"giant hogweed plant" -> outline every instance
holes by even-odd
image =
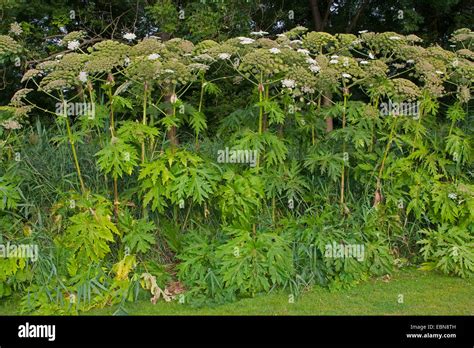
[[[178,287],[169,283],[177,268],[176,279],[187,287],[187,302],[221,301],[286,287],[295,295],[308,285],[319,284],[339,288],[389,271],[403,260],[464,277],[473,275],[472,116],[470,105],[473,74],[472,32],[463,28],[452,35],[453,50],[423,46],[417,36],[393,33],[329,34],[298,27],[273,39],[255,33],[255,38],[236,37],[220,43],[207,39],[196,44],[177,38],[163,42],[150,36],[134,44],[108,40],[35,65],[22,76],[25,87],[14,95],[9,105],[1,107],[0,213],[3,238],[19,242],[22,228],[34,237],[45,231],[44,226],[30,221],[28,214],[14,209],[29,197],[22,197],[16,169],[25,164],[14,160],[15,151],[23,151],[21,140],[29,123],[28,115],[39,114],[53,118],[43,122],[57,128],[54,145],[68,148],[69,160],[75,170],[75,192],[65,192],[44,218],[51,220],[45,252],[37,269],[23,263],[5,264],[0,282],[5,296],[25,278],[11,276],[24,269],[32,280],[23,302],[25,309],[68,312],[132,300],[149,291],[171,298]],[[365,244],[367,253],[363,263],[352,259],[326,259],[323,248],[332,242]],[[218,163],[216,151],[225,149],[258,151],[254,169],[246,164]],[[69,112],[70,103],[86,103],[88,112],[79,115]],[[62,41],[84,40],[86,33],[73,31]],[[84,162],[95,161],[97,174],[83,172]],[[410,116],[400,106],[417,105]],[[2,37],[3,46],[16,48],[11,41]],[[32,102],[39,95],[47,96],[40,102]],[[48,268],[58,269],[53,275],[47,274]],[[84,153],[87,144],[95,153]]]

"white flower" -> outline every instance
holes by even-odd
[[[309,50],[305,49],[297,49],[297,52],[300,53],[307,55],[311,54],[310,53]]]
[[[455,200],[457,199],[457,194],[455,193],[449,193],[448,196],[450,199]]]
[[[123,35],[123,38],[129,41],[131,41],[135,39],[136,37],[137,36],[133,33],[127,33]]]
[[[130,58],[128,57],[127,56],[124,60],[125,67],[126,65],[127,67],[130,63]]]
[[[374,59],[375,57],[373,53],[371,52],[369,52],[369,57],[370,59]]]
[[[282,86],[290,89],[294,88],[296,85],[295,81],[291,79],[283,79],[282,82]]]
[[[19,23],[15,22],[10,24],[10,32],[13,34],[18,36],[22,34],[23,32],[23,30]]]
[[[348,67],[349,65],[349,60],[346,56],[343,60],[343,65],[344,67]]]
[[[17,130],[22,128],[21,124],[19,124],[16,120],[10,119],[3,122],[1,125],[3,128],[11,130]]]
[[[415,61],[412,59],[410,59],[405,62],[408,64],[413,64]]]
[[[175,71],[171,69],[165,69],[164,72],[169,73],[174,73]]]
[[[155,60],[161,57],[159,54],[155,53],[148,55],[148,60]]]
[[[243,37],[239,37],[240,43],[244,45],[247,44],[251,44],[255,42],[255,40],[250,38]]]
[[[190,64],[189,67],[190,68],[193,70],[203,70],[207,71],[209,69],[209,65],[198,63],[192,63],[194,64]]]
[[[88,76],[87,72],[83,71],[82,70],[79,74],[78,79],[82,82],[84,83],[87,82],[88,78]]]
[[[435,72],[440,75],[443,74],[444,74],[444,72],[439,70],[436,70]]]
[[[68,47],[69,50],[77,50],[79,48],[80,44],[78,40],[73,40],[69,42],[67,47]]]
[[[333,55],[332,54],[331,59],[337,59],[340,57],[337,55]]]
[[[459,61],[457,59],[453,61],[452,64],[453,67],[457,67],[459,65]]]
[[[270,53],[277,54],[281,52],[280,49],[274,47],[274,48],[269,49]]]
[[[320,71],[320,67],[316,65],[310,65],[309,70],[315,73],[319,72]]]
[[[336,59],[333,59],[329,61],[329,64],[336,64],[340,62]]]
[[[226,60],[230,58],[231,56],[231,54],[227,53],[220,53],[218,56],[218,58],[222,60]]]
[[[352,78],[352,76],[350,74],[344,73],[341,75],[345,78]]]
[[[399,40],[402,39],[398,36],[392,36],[388,38],[391,40],[396,40],[394,41]]]
[[[291,40],[290,43],[293,44],[302,44],[302,41],[300,40]]]
[[[317,61],[315,59],[308,57],[306,60],[306,61],[308,64],[317,65]]]
[[[275,36],[280,37],[286,37],[286,35],[284,34],[278,34]]]
[[[367,30],[362,30],[357,32],[360,34],[366,33],[369,31]]]
[[[366,65],[370,63],[369,62],[365,60],[364,60],[360,61],[361,66],[362,65]]]
[[[259,30],[261,31],[256,32],[252,32],[249,34],[256,36],[262,36],[267,35],[270,33],[263,31]]]
[[[305,93],[313,93],[315,92],[314,88],[309,87],[307,86],[303,86],[301,89],[302,92]]]
[[[214,60],[215,59],[208,54],[206,53],[203,54],[201,54],[192,58],[193,60],[205,62],[213,62]]]
[[[58,55],[57,56],[56,54],[55,59],[59,59],[58,60],[62,58],[64,56],[61,54]]]
[[[170,98],[170,102],[173,104],[174,104],[176,103],[178,99],[176,94],[173,93]]]

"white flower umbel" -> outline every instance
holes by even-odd
[[[83,71],[82,70],[79,74],[78,78],[81,82],[86,83],[88,79],[88,75],[87,72]]]
[[[278,54],[282,51],[281,50],[275,47],[270,49],[269,48],[270,53],[274,54]]]
[[[175,73],[175,71],[171,69],[165,69],[164,72],[169,73]]]
[[[332,59],[328,62],[331,64],[336,64],[340,62],[336,59]]]
[[[136,35],[133,33],[127,33],[123,35],[123,38],[129,41],[131,41],[135,39],[136,39]]]
[[[453,200],[456,200],[457,198],[457,194],[455,193],[449,193],[448,195],[448,199],[449,198]]]
[[[317,61],[315,59],[308,57],[306,60],[307,63],[313,65],[317,65]]]
[[[453,61],[452,64],[453,67],[457,67],[459,65],[459,61],[457,59]]]
[[[320,67],[317,65],[310,65],[309,68],[309,70],[315,73],[316,73],[320,71]]]
[[[290,79],[283,79],[281,82],[283,87],[288,88],[290,89],[295,88],[296,84],[296,82],[294,80]]]
[[[200,61],[206,63],[211,63],[215,61],[215,59],[213,57],[206,53],[202,54],[201,54],[192,58],[192,60],[196,61]]]
[[[302,44],[302,41],[300,40],[291,40],[290,43],[293,44]]]
[[[444,72],[439,70],[436,70],[435,72],[440,75],[444,74]]]
[[[80,44],[78,40],[73,40],[69,42],[67,47],[68,47],[69,50],[77,50],[79,48]]]
[[[340,57],[337,55],[333,55],[329,58],[333,59],[337,59]]]
[[[315,92],[315,89],[307,86],[303,86],[301,89],[302,92],[304,93],[308,93],[310,94]]]
[[[124,60],[124,65],[127,66],[130,64],[130,58],[128,57],[127,56]]]
[[[369,62],[365,60],[364,60],[360,61],[361,66],[362,65],[366,65],[370,63]]]
[[[342,75],[344,78],[348,78],[349,79],[353,77],[351,75],[347,73],[343,73]]]
[[[10,32],[13,34],[17,36],[21,35],[23,32],[23,30],[19,23],[15,22],[10,24]]]
[[[148,55],[148,60],[155,60],[161,57],[159,54],[155,53]]]
[[[255,40],[251,38],[241,37],[239,37],[240,43],[244,45],[249,44],[251,44],[255,42]]]
[[[194,64],[190,64],[189,67],[190,68],[193,70],[202,70],[206,71],[210,68],[209,65],[204,64],[200,63],[192,63]]]
[[[231,54],[227,53],[220,53],[218,56],[218,58],[222,60],[226,60],[230,58],[231,56]]]
[[[413,64],[415,61],[412,59],[410,59],[405,62],[408,64]]]
[[[12,119],[8,119],[10,120],[7,120],[2,123],[1,124],[2,127],[9,130],[17,130],[22,128],[21,124],[20,124],[16,121]]]
[[[392,40],[397,41],[402,39],[398,36],[390,36],[389,39]]]
[[[262,30],[255,32],[251,32],[250,35],[257,36],[261,36],[268,35],[269,33],[265,31],[260,31]]]
[[[366,33],[369,31],[367,30],[362,30],[357,32],[360,34]]]
[[[297,49],[297,52],[300,53],[307,55],[311,54],[310,53],[309,50],[305,49]]]

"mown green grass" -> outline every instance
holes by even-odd
[[[126,311],[131,315],[474,315],[474,280],[467,280],[434,273],[428,273],[415,270],[405,270],[394,274],[389,280],[381,278],[373,279],[350,289],[331,292],[325,288],[315,287],[305,293],[294,303],[289,303],[288,293],[283,292],[263,295],[215,307],[197,308],[177,303],[158,302],[155,306],[146,300],[126,305]],[[0,315],[13,315],[17,313],[15,302],[10,301],[0,305]],[[110,307],[89,312],[85,315],[112,315],[118,307]],[[403,303],[398,302],[399,294],[403,295]]]

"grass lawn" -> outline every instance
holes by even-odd
[[[314,287],[309,291],[305,293],[294,303],[288,303],[288,293],[281,292],[263,295],[215,307],[203,308],[195,308],[177,303],[166,303],[161,301],[154,305],[147,301],[142,301],[127,305],[126,310],[131,315],[474,315],[474,279],[468,280],[432,273],[428,273],[415,270],[406,270],[393,274],[389,281],[379,278],[370,280],[351,289],[332,292],[320,287]],[[9,301],[0,305],[0,315],[16,315],[16,301]],[[90,311],[85,315],[113,315],[117,306]],[[399,295],[403,295],[403,303],[398,303]]]

